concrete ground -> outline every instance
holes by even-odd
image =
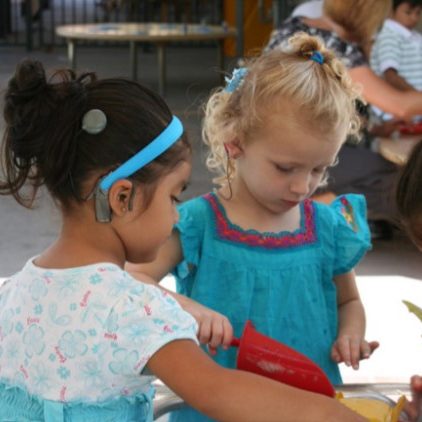
[[[380,339],[381,346],[372,359],[362,364],[362,371],[356,372],[344,369],[345,382],[405,382],[413,371],[422,373],[422,363],[420,358],[422,350],[422,326],[405,309],[401,299],[410,299],[422,306],[422,257],[404,235],[397,232],[393,241],[378,241],[357,268],[359,284],[368,313],[368,333],[371,339]],[[191,184],[185,197],[198,195],[209,190],[211,186],[210,177],[204,166],[204,151],[200,139],[200,107],[212,88],[219,84],[220,74],[216,68],[217,54],[215,49],[210,47],[176,47],[168,49],[168,86],[166,99],[175,113],[184,121],[194,146],[194,164]],[[0,276],[7,276],[18,270],[28,258],[38,253],[55,238],[58,228],[58,216],[46,194],[42,194],[39,199],[35,210],[29,211],[19,206],[9,197],[0,197]],[[83,47],[78,57],[79,69],[96,70],[99,76],[130,76],[128,47]],[[17,62],[28,56],[39,59],[50,69],[67,66],[65,51],[60,49],[48,53],[35,51],[29,55],[20,47],[0,47],[0,91],[4,90]],[[158,84],[156,55],[152,52],[140,52],[139,63],[139,81],[156,90]],[[234,61],[228,61],[227,68],[231,67]]]

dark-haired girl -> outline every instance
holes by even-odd
[[[0,421],[152,421],[152,378],[146,371],[157,376],[192,406],[213,418],[223,421],[363,421],[360,417],[332,399],[300,390],[248,373],[224,369],[212,361],[197,345],[197,323],[173,299],[158,288],[135,280],[122,268],[126,260],[138,263],[153,261],[160,247],[168,238],[178,218],[175,203],[190,174],[190,147],[178,118],[173,116],[161,98],[137,83],[120,79],[97,80],[92,72],[77,78],[71,71],[60,71],[48,82],[40,62],[26,61],[19,66],[7,89],[4,114],[6,125],[3,147],[4,180],[0,182],[0,193],[13,195],[22,205],[30,207],[39,187],[45,185],[62,213],[62,228],[56,241],[37,256],[30,259],[21,270],[0,286]]]

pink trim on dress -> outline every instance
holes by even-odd
[[[243,230],[232,225],[225,215],[223,210],[216,197],[215,194],[209,193],[203,196],[209,203],[214,213],[215,217],[217,232],[220,238],[256,247],[275,248],[283,248],[306,245],[316,241],[316,235],[314,219],[314,206],[312,200],[307,199],[303,202],[304,230],[297,231],[292,233],[286,232],[265,234],[257,232]]]

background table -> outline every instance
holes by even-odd
[[[410,136],[406,135],[405,137],[404,135],[397,138],[378,138],[378,149],[380,154],[386,159],[396,164],[401,165],[405,164],[413,148],[416,144],[422,140],[422,135]]]
[[[115,42],[129,42],[130,48],[130,64],[133,79],[137,80],[137,47],[139,43],[152,43],[157,46],[159,77],[159,93],[165,95],[166,70],[165,49],[167,44],[173,42],[202,41],[216,40],[218,47],[218,65],[220,69],[224,69],[223,41],[227,38],[236,37],[236,30],[231,27],[211,25],[193,24],[144,23],[108,23],[106,24],[90,24],[57,26],[56,31],[57,35],[66,39],[68,47],[68,55],[72,68],[76,71],[76,46],[78,40],[89,40]]]

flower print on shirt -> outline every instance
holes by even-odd
[[[15,327],[15,331],[18,333],[23,333],[21,332],[25,329],[24,328],[23,324],[20,321],[16,323]]]
[[[119,278],[112,283],[109,284],[111,284],[109,289],[107,292],[108,295],[112,297],[118,297],[122,295],[124,293],[128,292],[129,290],[133,285],[133,280],[129,278],[124,277],[121,278]]]
[[[64,333],[59,341],[59,347],[66,357],[73,358],[78,355],[81,356],[85,355],[88,349],[88,347],[85,342],[87,336],[80,330],[76,330],[72,333],[71,331],[67,331]]]
[[[119,315],[113,310],[112,310],[107,318],[105,325],[105,330],[109,333],[113,333],[117,332],[119,328],[118,319]]]
[[[113,352],[113,356],[114,360],[109,364],[109,368],[111,372],[115,374],[126,375],[133,374],[136,365],[139,358],[139,353],[135,350],[129,351],[123,348],[119,348]]]
[[[44,337],[44,330],[40,327],[35,324],[32,324],[23,335],[23,342],[26,346],[25,347],[25,352],[26,356],[30,358],[35,355],[39,355],[43,352],[45,348],[45,344],[42,340]]]
[[[101,369],[98,362],[94,360],[87,360],[81,367],[82,376],[84,379],[84,383],[86,387],[91,388],[100,388],[104,386],[104,380]]]
[[[6,344],[6,346],[4,350],[5,356],[7,359],[7,361],[11,363],[16,361],[19,357],[20,348],[18,344],[15,342],[11,342]]]
[[[63,315],[59,316],[57,315],[58,311],[58,307],[56,303],[53,303],[49,305],[48,310],[49,316],[51,321],[55,324],[61,326],[65,326],[69,325],[72,321],[72,318],[68,315]]]
[[[70,277],[68,273],[67,277],[57,278],[55,282],[57,286],[58,290],[57,290],[59,294],[62,299],[66,298],[79,291],[80,289],[80,283],[77,271],[74,271]]]
[[[89,277],[89,279],[90,283],[95,285],[101,283],[103,280],[100,274],[96,273]]]
[[[28,371],[34,387],[34,391],[39,394],[41,394],[50,388],[51,381],[46,366],[42,362],[38,362],[30,367]]]
[[[48,291],[45,280],[41,278],[35,278],[29,287],[29,289],[32,299],[37,302],[46,295]]]
[[[130,322],[121,328],[121,331],[125,337],[127,337],[133,344],[137,346],[141,345],[145,342],[145,338],[148,338],[149,330],[148,326],[142,326],[135,320]]]
[[[15,312],[11,309],[7,309],[9,310],[3,311],[0,315],[0,340],[2,339],[1,338],[6,336],[12,332],[14,325],[13,320]]]
[[[63,366],[60,366],[56,371],[60,378],[64,380],[67,380],[65,379],[69,378],[70,374],[71,373],[69,369]]]
[[[81,314],[81,322],[84,323],[90,318],[94,317],[97,321],[104,325],[104,323],[101,310],[102,311],[103,311],[107,309],[107,307],[103,302],[90,300],[88,300],[84,302],[80,302],[84,304],[82,305],[83,310]],[[86,295],[85,293],[85,297],[87,297]]]

